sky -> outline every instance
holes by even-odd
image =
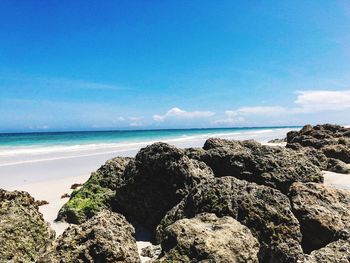
[[[350,1],[344,0],[273,1],[191,0],[142,0],[80,1],[0,0],[0,132],[34,131],[140,129],[303,125],[307,123],[327,123],[350,124]]]

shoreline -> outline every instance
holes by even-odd
[[[44,200],[49,203],[38,208],[43,215],[44,220],[49,223],[51,227],[56,233],[56,237],[62,234],[70,224],[65,222],[55,222],[59,210],[69,199],[60,197],[64,194],[72,194],[71,185],[84,183],[90,176],[91,172],[96,170],[109,159],[118,156],[134,156],[140,148],[148,144],[153,142],[142,143],[137,146],[122,148],[120,145],[118,150],[97,152],[83,153],[79,150],[80,155],[72,156],[68,155],[64,156],[54,156],[46,155],[51,158],[43,159],[44,154],[30,155],[31,159],[23,159],[16,163],[1,163],[0,161],[0,187],[11,191],[18,190],[27,192],[37,200]],[[284,138],[287,131],[284,129],[282,130],[266,131],[254,133],[226,134],[220,138],[241,140],[248,139],[254,139],[263,144],[274,146],[284,146],[286,143],[267,143],[268,140],[278,138]],[[330,187],[341,189],[350,190],[350,175],[323,171],[324,175],[324,184]],[[187,141],[180,138],[172,141],[175,146],[180,148],[193,147],[202,147],[206,139],[210,137],[200,136]],[[136,235],[138,249],[140,254],[141,249],[152,244]],[[11,179],[6,181],[1,175],[11,174]],[[141,257],[143,263],[149,258]],[[7,187],[3,187],[4,183],[9,185]]]
[[[277,138],[283,138],[290,129],[273,129],[250,132],[231,133],[203,135],[187,137],[180,137],[169,140],[163,140],[159,139],[150,141],[145,141],[137,143],[131,143],[99,145],[99,148],[77,148],[73,152],[66,149],[55,151],[55,147],[48,147],[47,151],[37,150],[22,151],[6,153],[6,151],[0,151],[0,188],[6,188],[24,185],[32,183],[76,176],[78,175],[89,174],[97,169],[107,160],[117,156],[126,156],[131,157],[135,155],[139,149],[157,141],[161,141],[166,142],[180,148],[193,147],[202,147],[207,138],[213,137],[239,140],[250,139],[254,139],[260,142],[265,143],[269,140]]]

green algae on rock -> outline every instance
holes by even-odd
[[[94,216],[100,211],[104,209],[111,209],[113,204],[113,200],[115,197],[116,188],[122,183],[122,175],[126,166],[132,158],[122,157],[116,157],[108,161],[95,172],[93,172],[88,180],[84,183],[82,187],[73,192],[69,200],[60,210],[58,214],[57,220],[64,220],[70,223],[79,224]]]
[[[46,247],[55,235],[54,231],[50,229],[48,225],[44,220],[33,197],[30,196],[27,192],[19,191],[15,191],[11,192],[0,189],[0,262],[35,262],[41,253],[45,251]]]

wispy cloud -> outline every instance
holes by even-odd
[[[226,118],[219,119],[214,121],[215,124],[232,125],[244,122],[245,121],[249,122],[253,119],[260,118],[268,119],[276,121],[278,117],[288,118],[292,116],[301,116],[308,114],[326,112],[338,112],[345,111],[350,109],[350,90],[339,90],[335,91],[327,90],[306,90],[296,92],[297,97],[294,101],[294,106],[289,107],[279,106],[257,106],[241,107],[237,109],[224,111]]]
[[[203,118],[210,117],[214,115],[215,115],[215,113],[210,111],[186,111],[176,107],[175,107],[173,108],[172,108],[164,114],[162,115],[155,115],[153,116],[153,120],[158,121],[163,121],[170,118],[184,119]]]
[[[337,91],[319,90],[315,90],[311,91],[297,91],[297,98],[294,102],[298,106],[290,111],[297,113],[310,113],[326,111],[342,111],[350,108],[350,90]]]

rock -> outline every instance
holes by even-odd
[[[282,138],[278,138],[268,141],[268,143],[285,143],[286,142],[286,138],[280,139]]]
[[[41,206],[49,204],[49,202],[45,200],[37,200],[35,201],[37,206]]]
[[[164,232],[164,238],[161,243],[163,251],[165,255],[154,262],[229,262],[233,263],[240,262],[258,262],[259,244],[255,237],[251,234],[250,230],[231,217],[226,216],[219,219],[215,214],[210,214],[202,213],[193,218],[179,220],[167,227]]]
[[[314,126],[308,125],[304,126],[300,131],[292,131],[287,134],[287,147],[295,150],[299,150],[304,147],[312,148],[320,151],[328,158],[337,159],[346,163],[350,163],[350,129],[337,125],[324,124],[326,125],[318,125]],[[329,170],[333,169],[330,165],[325,167]]]
[[[350,174],[350,165],[345,163],[342,161],[337,159],[329,158],[327,165],[327,169],[324,170],[326,170],[337,173],[346,174]]]
[[[340,238],[346,238],[350,237],[350,193],[349,191],[330,188],[321,184],[311,183],[294,183],[291,188],[290,195],[293,211],[300,223],[303,236],[302,244],[305,252],[308,252],[326,246],[327,244]]]
[[[349,263],[350,261],[350,240],[339,240],[329,244],[325,247],[318,250],[313,251],[310,255],[305,262],[306,263]]]
[[[61,197],[61,199],[68,198],[70,198],[70,195],[68,193],[64,193]]]
[[[141,252],[141,256],[150,258],[152,262],[158,258],[161,253],[161,246],[159,245],[152,245],[142,248]]]
[[[71,184],[71,189],[75,190],[76,189],[84,185],[80,183],[76,183],[72,185]]]
[[[121,184],[122,180],[122,175],[131,158],[121,157],[116,157],[108,161],[95,172],[93,172],[87,182],[84,183],[82,187],[72,193],[69,200],[60,210],[58,214],[57,220],[64,220],[70,223],[79,224],[94,216],[100,211],[104,209],[112,209],[114,199],[117,186]]]
[[[30,196],[27,192],[17,191],[10,192],[0,189],[0,262],[35,262],[41,253],[45,251],[47,244],[53,239],[55,235],[54,231],[50,229],[48,225],[44,220],[42,214],[38,211],[38,206],[33,197]]]
[[[208,139],[205,144],[202,150],[196,149],[187,149],[186,154],[190,157],[204,162],[213,170],[216,177],[229,176],[233,176],[240,179],[276,188],[284,193],[287,193],[291,184],[295,182],[323,182],[323,176],[319,168],[314,165],[303,153],[298,152],[282,147],[276,147],[266,146],[254,141],[232,141],[221,139]]]
[[[92,218],[81,224],[72,226],[65,230],[63,234],[56,239],[48,249],[40,258],[36,263],[65,263],[78,262],[91,263],[95,262],[106,263],[118,263],[116,262],[134,263],[141,262],[138,253],[136,243],[134,236],[134,229],[126,220],[123,216],[108,210],[105,210],[100,212]]]
[[[338,159],[346,163],[350,163],[350,149],[348,146],[344,145],[330,145],[322,148],[322,150],[327,157],[330,158]]]
[[[299,223],[292,213],[290,203],[287,197],[275,189],[257,184],[239,180],[233,177],[224,177],[212,179],[195,187],[181,202],[168,212],[159,225],[157,229],[157,236],[159,240],[163,240],[165,235],[166,228],[177,220],[185,218],[192,218],[200,213],[215,213],[218,217],[227,216],[231,216],[242,224],[249,228],[252,233],[258,240],[260,244],[259,258],[260,262],[296,262],[303,254],[300,244],[302,236],[300,230]]]
[[[300,147],[296,149],[293,150],[297,150],[299,151],[307,157],[311,162],[322,170],[327,170],[329,166],[329,158],[326,157],[323,152],[317,149],[310,147]]]
[[[141,149],[136,156],[135,161],[130,163],[127,167],[124,174],[124,185],[118,189],[116,196],[116,206],[117,210],[128,216],[129,220],[135,221],[147,228],[154,230],[167,211],[175,205],[195,186],[213,176],[212,170],[202,162],[189,159],[182,150],[164,143],[156,143]]]

